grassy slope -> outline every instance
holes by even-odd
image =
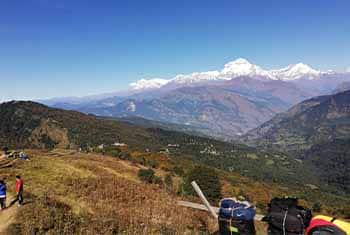
[[[12,167],[1,171],[1,177],[5,177],[9,183],[17,173],[23,175],[25,182],[25,195],[27,204],[18,211],[18,220],[9,228],[8,233],[13,234],[22,233],[26,234],[35,231],[53,233],[105,234],[113,234],[113,232],[133,234],[150,234],[162,231],[175,231],[179,234],[192,230],[197,231],[211,223],[205,212],[198,212],[183,208],[175,207],[175,197],[156,185],[148,185],[140,182],[137,177],[137,172],[140,166],[134,166],[129,162],[117,160],[113,158],[96,155],[73,154],[65,153],[61,154],[33,151],[29,153],[32,157],[32,161],[18,162]],[[14,186],[9,184],[10,190]]]
[[[27,152],[32,156],[31,161],[17,161],[12,167],[1,169],[0,178],[6,178],[9,186],[9,193],[13,193],[13,179],[16,174],[21,174],[25,181],[25,197],[27,204],[17,212],[16,219],[7,230],[7,234],[26,234],[34,232],[52,234],[62,233],[89,234],[114,234],[118,233],[131,234],[182,234],[186,233],[191,234],[201,231],[211,233],[217,230],[216,221],[212,220],[207,213],[174,206],[179,196],[173,193],[169,193],[158,185],[151,185],[140,182],[137,176],[138,170],[144,167],[135,163],[95,154],[83,154],[65,150],[57,150],[50,152],[32,150]],[[289,188],[283,188],[273,184],[266,184],[252,181],[246,178],[233,173],[224,173],[220,176],[223,187],[222,193],[226,197],[244,195],[252,200],[259,207],[258,212],[262,212],[267,202],[271,197],[290,194],[293,189]],[[167,173],[164,169],[174,167],[171,159],[164,155],[152,154],[147,155],[143,153],[135,152],[131,154],[135,158],[142,156],[157,161],[158,165],[156,171],[157,175],[162,177]],[[191,167],[191,161],[179,159],[178,164],[188,170],[186,166]],[[264,234],[264,225],[257,224],[259,234]],[[325,213],[337,205],[330,204],[325,209]],[[198,198],[181,198],[187,200],[193,200],[198,202]],[[174,177],[174,183],[182,179]],[[345,204],[345,202],[338,201],[333,203]],[[309,201],[301,201],[305,204],[309,204]]]

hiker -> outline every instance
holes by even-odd
[[[9,148],[5,146],[5,147],[2,148],[2,150],[6,156],[8,154]]]
[[[2,180],[0,180],[0,210],[2,210],[6,208],[6,185],[4,181]]]
[[[18,203],[18,207],[21,207],[23,202],[23,179],[22,181],[21,176],[17,175],[16,178],[16,190]]]

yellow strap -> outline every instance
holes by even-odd
[[[230,227],[230,232],[233,232],[238,233],[238,231],[239,233],[238,228],[231,226]]]

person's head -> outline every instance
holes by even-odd
[[[1,185],[5,184],[4,180],[0,180],[0,185]]]
[[[16,180],[20,180],[21,178],[21,176],[20,175],[16,175]]]
[[[9,150],[8,147],[7,148],[6,146],[2,148],[2,151],[6,154],[8,151]]]

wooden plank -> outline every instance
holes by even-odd
[[[200,210],[207,211],[208,211],[207,207],[205,205],[197,203],[190,202],[184,201],[179,201],[177,202],[179,206],[187,207]],[[216,214],[218,214],[219,210],[219,208],[217,207],[212,207]]]
[[[208,211],[207,207],[206,206],[202,204],[196,203],[185,201],[179,201],[176,203],[180,206],[191,208],[199,210]],[[264,215],[257,214],[254,219],[254,220],[259,221],[261,221],[264,216]],[[219,212],[219,208],[217,207],[212,207],[216,214],[220,213]]]
[[[206,198],[198,185],[194,180],[192,183],[191,181],[191,184],[194,189],[204,204],[207,209],[213,217],[217,219],[218,217],[217,213],[215,212]]]

